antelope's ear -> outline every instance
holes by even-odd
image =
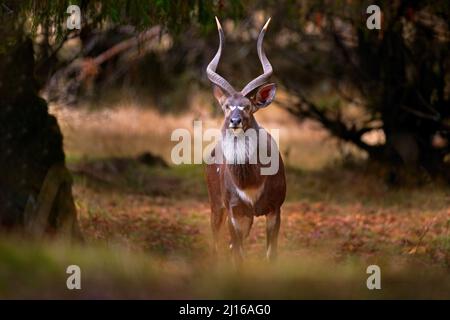
[[[276,90],[276,86],[274,83],[270,83],[262,86],[258,89],[255,95],[252,99],[253,104],[259,109],[259,108],[263,108],[268,106],[273,100],[275,96]]]
[[[214,86],[213,90],[213,94],[219,103],[221,107],[225,101],[227,97],[225,93],[224,93],[220,87],[216,86]]]

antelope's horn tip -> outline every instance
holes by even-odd
[[[222,29],[219,19],[218,20],[217,16],[215,16],[216,23],[217,25],[217,27],[220,31]]]
[[[265,24],[263,28],[263,30],[267,30],[267,28],[271,20],[271,17],[269,17],[269,18]]]

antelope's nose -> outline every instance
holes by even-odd
[[[241,123],[241,118],[239,117],[234,117],[230,119],[230,124],[232,127],[236,127],[240,125]]]

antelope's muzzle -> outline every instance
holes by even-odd
[[[241,117],[231,117],[230,120],[229,127],[232,129],[242,128],[242,121]]]

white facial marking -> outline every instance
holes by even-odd
[[[238,106],[238,109],[242,111],[243,110],[246,108],[243,106]]]
[[[237,106],[232,106],[230,105],[229,107],[231,111],[235,110]]]

